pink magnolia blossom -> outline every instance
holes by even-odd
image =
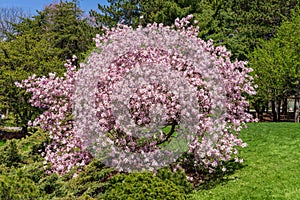
[[[106,31],[105,35],[95,35],[96,48],[102,49],[100,53],[94,52],[89,57],[87,63],[81,65],[78,71],[74,65],[75,57],[66,64],[67,71],[63,77],[57,77],[55,73],[51,73],[48,77],[39,78],[32,76],[17,85],[26,89],[27,93],[32,93],[31,104],[37,107],[45,108],[45,112],[32,123],[40,126],[49,133],[52,142],[46,145],[45,158],[50,167],[48,172],[66,173],[74,167],[81,167],[89,163],[93,157],[106,157],[102,153],[109,149],[110,160],[106,160],[107,164],[121,171],[128,171],[142,169],[154,170],[159,167],[169,164],[165,158],[169,158],[174,163],[182,153],[170,148],[162,152],[160,145],[177,139],[161,129],[166,126],[173,127],[187,142],[186,152],[193,155],[195,168],[207,169],[211,174],[225,162],[235,158],[236,162],[243,161],[236,157],[238,153],[237,148],[247,146],[238,136],[241,129],[245,127],[247,122],[253,121],[252,116],[244,110],[249,106],[244,94],[254,95],[255,91],[251,84],[253,79],[249,74],[252,69],[246,67],[246,62],[230,60],[230,52],[224,47],[214,47],[211,40],[206,42],[197,37],[199,28],[189,24],[193,16],[189,15],[185,18],[175,20],[175,27],[170,27],[159,24],[150,24],[146,27],[139,27],[135,30],[131,27],[124,25]],[[153,131],[141,137],[141,126]],[[184,131],[190,132],[185,135]]]

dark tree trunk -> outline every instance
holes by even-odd
[[[269,114],[269,102],[267,102],[266,105],[266,113]]]
[[[281,115],[280,117],[281,113],[281,100],[278,100],[277,103],[277,107],[276,105],[277,109],[277,121],[280,121],[281,119]]]
[[[282,108],[282,113],[283,115],[287,115],[288,113],[288,102],[287,98],[284,98]]]
[[[276,108],[276,104],[274,100],[271,101],[272,107],[272,112],[273,122],[277,122],[277,115]]]
[[[255,109],[257,118],[261,121],[262,119],[263,121],[263,113],[265,109],[265,106],[261,106],[258,104],[259,105],[255,105]]]
[[[294,116],[295,114],[294,119],[297,124],[298,122],[299,124],[299,88],[298,88],[295,96],[294,111]]]
[[[265,108],[265,106],[263,105],[260,111],[259,116],[259,120],[263,120],[263,115]]]

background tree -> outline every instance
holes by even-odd
[[[144,25],[155,22],[160,23],[164,23],[165,25],[169,25],[173,24],[176,18],[182,18],[188,15],[196,12],[198,2],[201,2],[198,0],[165,0],[167,1],[159,0],[148,1],[146,0],[107,0],[110,5],[106,6],[98,5],[99,12],[92,10],[90,13],[95,19],[98,26],[112,27],[115,26],[122,21],[126,24],[136,27],[140,23]],[[140,19],[141,15],[144,18]]]
[[[15,32],[15,30],[13,24],[17,24],[21,22],[23,18],[31,16],[29,12],[25,12],[22,8],[16,7],[12,7],[8,8],[2,7],[4,8],[0,8],[0,40],[3,40],[7,38],[8,36],[8,34],[14,34]]]
[[[37,114],[39,113],[37,109],[31,107],[28,103],[29,96],[24,94],[26,93],[15,86],[15,82],[23,79],[33,74],[40,75],[44,75],[55,70],[61,75],[63,71],[63,63],[55,54],[55,49],[49,49],[50,44],[46,36],[47,35],[40,35],[33,32],[29,32],[22,35],[16,36],[14,40],[0,43],[0,94],[2,101],[2,110],[7,109],[11,112],[14,113],[16,125],[23,127],[26,133],[27,122],[34,119]]]
[[[281,49],[283,45],[278,37],[271,40],[263,42],[260,48],[258,48],[251,54],[250,65],[254,70],[256,76],[255,80],[258,85],[257,94],[255,97],[254,106],[257,112],[261,116],[266,108],[268,107],[268,103],[271,102],[272,106],[273,121],[277,121],[280,120],[280,108],[283,98],[288,98],[290,91],[288,87],[287,69],[289,68],[286,57],[291,54],[285,49]]]
[[[289,0],[285,1],[277,0],[255,0],[251,1],[239,0],[230,0],[226,1],[222,0],[215,0],[211,1],[207,0],[165,0],[155,0],[151,1],[145,0],[109,0],[110,6],[103,6],[99,5],[100,12],[92,11],[91,13],[95,18],[97,24],[101,26],[112,27],[124,19],[126,23],[135,26],[140,23],[144,25],[155,22],[167,25],[171,25],[177,17],[181,18],[189,14],[193,14],[198,22],[200,29],[199,37],[205,40],[213,39],[217,45],[225,45],[233,54],[232,59],[247,60],[248,56],[262,40],[268,40],[274,37],[276,30],[280,25],[284,18],[290,18],[291,10],[299,4],[299,0]],[[144,18],[139,19],[140,15]]]
[[[277,0],[269,1],[265,0],[261,1],[256,0],[251,2],[242,0],[217,1],[197,0],[190,1],[184,0],[169,0],[165,1],[157,0],[153,1],[139,0],[109,0],[110,5],[106,6],[98,5],[100,12],[91,11],[92,16],[95,17],[96,23],[100,26],[112,27],[122,20],[128,24],[136,26],[139,22],[139,15],[144,17],[141,22],[145,25],[146,23],[161,22],[168,25],[172,24],[175,18],[185,16],[189,14],[194,14],[199,22],[200,30],[200,37],[206,39],[213,39],[220,44],[226,45],[233,53],[235,57],[246,59],[247,55],[259,42],[259,38],[267,39],[272,38],[276,30],[282,21],[282,17],[290,15],[290,10],[298,4],[298,0],[281,1]],[[79,17],[82,13],[78,7],[78,2],[74,1],[67,3],[61,2],[57,4],[52,4],[44,14],[46,16],[52,15],[57,17],[52,21],[57,23],[56,29],[63,30],[60,28],[64,27],[59,18],[66,18],[62,15],[75,16]],[[66,46],[63,37],[57,40],[57,45]],[[66,11],[54,14],[56,10],[63,10],[54,7],[63,6]],[[69,13],[75,11],[73,15]],[[65,34],[69,34],[66,30]]]
[[[118,23],[122,22],[126,24],[135,26],[139,23],[140,9],[140,4],[141,0],[108,0],[109,6],[98,4],[98,8],[100,11],[100,13],[93,10],[90,11],[91,16],[93,16],[97,25],[103,27],[113,27],[117,25]]]
[[[199,36],[205,39],[205,40],[212,39],[220,45],[224,45],[233,53],[233,58],[237,58],[241,60],[246,60],[249,53],[253,51],[256,46],[263,40],[267,40],[273,37],[277,29],[285,17],[290,18],[290,11],[298,5],[298,0],[292,0],[285,1],[277,0],[256,0],[250,1],[240,0],[218,1],[213,1],[203,0],[199,5],[198,15],[200,30],[203,30]]]
[[[29,97],[23,94],[25,92],[15,87],[15,82],[25,79],[30,75],[35,74],[39,76],[46,75],[50,72],[55,72],[61,76],[65,70],[63,66],[67,59],[71,59],[74,54],[78,56],[79,61],[83,61],[88,50],[91,49],[93,42],[92,38],[96,35],[96,28],[89,25],[86,18],[83,18],[83,11],[73,2],[60,2],[56,4],[51,4],[31,18],[24,18],[22,22],[14,25],[14,34],[8,35],[7,40],[0,43],[0,65],[1,87],[0,92],[1,106],[3,110],[8,110],[15,115],[16,125],[24,127],[26,130],[28,120],[32,120],[37,113],[37,109],[30,106],[27,102]]]
[[[60,49],[57,53],[59,58],[63,60],[70,59],[73,55],[77,55],[80,60],[85,58],[84,53],[90,49],[93,43],[93,37],[100,31],[88,23],[88,19],[84,17],[83,12],[78,6],[75,1],[69,2],[65,2],[61,1],[58,3],[54,3],[46,6],[44,10],[38,12],[38,14],[31,19],[27,19],[15,27],[20,35],[24,30],[33,29],[40,34],[47,33],[50,41],[50,47]]]
[[[47,7],[44,11],[48,22],[46,27],[50,33],[50,39],[52,46],[60,49],[59,58],[64,59],[70,59],[73,55],[77,55],[80,60],[85,56],[81,54],[90,49],[93,42],[92,38],[96,36],[93,28],[87,23],[87,19],[83,17],[83,11],[77,6],[75,2],[61,2],[57,4],[52,4]]]
[[[143,16],[142,24],[145,25],[148,23],[152,23],[155,22],[159,23],[163,23],[166,25],[171,25],[173,24],[175,19],[178,18],[182,18],[190,14],[195,14],[198,10],[199,0],[168,0],[164,1],[160,0],[155,0],[151,1],[141,0],[140,3],[141,12],[140,15]]]
[[[257,76],[256,81],[258,85],[258,94],[255,98],[257,104],[261,99],[266,105],[270,100],[272,103],[273,120],[275,121],[279,120],[281,103],[286,101],[287,97],[295,96],[294,112],[295,110],[295,122],[299,121],[298,111],[299,107],[299,83],[300,73],[299,68],[300,61],[299,56],[300,48],[299,43],[300,45],[300,17],[296,10],[292,16],[292,19],[284,21],[276,33],[274,38],[269,41],[262,42],[261,46],[255,49],[253,53],[250,56],[250,66],[254,68],[254,72]],[[286,106],[284,106],[286,110]]]

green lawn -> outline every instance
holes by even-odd
[[[229,176],[222,182],[211,189],[207,190],[199,190],[190,195],[191,199],[244,199],[292,199],[290,200],[300,199],[300,123],[258,123],[254,124],[249,124],[249,129],[245,130],[241,133],[241,138],[248,143],[248,147],[240,151],[240,157],[245,158],[244,167],[238,170],[233,174]]]

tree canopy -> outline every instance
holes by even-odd
[[[294,13],[291,20],[287,20],[282,23],[274,38],[268,41],[263,41],[260,46],[256,48],[250,56],[250,65],[254,70],[256,77],[255,81],[259,86],[256,101],[260,100],[265,104],[270,101],[277,102],[280,107],[280,102],[289,97],[294,96],[296,97],[296,104],[298,100],[300,72],[300,61],[299,57],[300,47],[300,17],[298,14]]]
[[[51,4],[34,16],[29,18],[24,18],[20,23],[13,23],[13,31],[8,35],[6,40],[0,42],[0,89],[0,94],[2,113],[6,108],[15,115],[17,125],[26,127],[28,121],[35,117],[38,111],[30,106],[27,101],[30,98],[23,93],[25,92],[15,87],[15,83],[24,79],[31,75],[35,74],[39,76],[46,75],[51,72],[55,72],[61,76],[65,70],[64,63],[74,55],[77,55],[80,61],[83,61],[88,50],[92,48],[93,38],[96,34],[96,28],[91,26],[86,18],[83,18],[83,11],[76,6],[75,2],[61,2]]]
[[[137,25],[139,21],[140,11],[140,4],[139,6],[140,0],[108,0],[109,6],[98,4],[98,8],[100,11],[100,13],[94,10],[90,11],[90,13],[95,19],[95,21],[98,26],[105,27],[110,27],[108,28],[114,27],[119,23],[124,23],[132,25]]]
[[[285,1],[279,0],[255,0],[251,1],[239,0],[230,0],[226,1],[222,0],[215,0],[211,1],[205,0],[155,0],[151,1],[145,0],[109,0],[109,5],[106,6],[98,5],[100,12],[92,11],[91,13],[95,18],[97,24],[106,27],[112,27],[123,20],[127,24],[132,25],[135,27],[139,24],[145,25],[152,22],[163,23],[170,26],[176,18],[181,18],[193,13],[198,23],[200,30],[199,36],[205,40],[213,39],[217,45],[225,45],[233,54],[233,58],[237,58],[241,60],[246,60],[248,54],[252,52],[257,45],[263,40],[268,40],[274,37],[276,30],[280,25],[284,18],[290,18],[291,10],[295,8],[298,4],[298,0],[289,0]]]

